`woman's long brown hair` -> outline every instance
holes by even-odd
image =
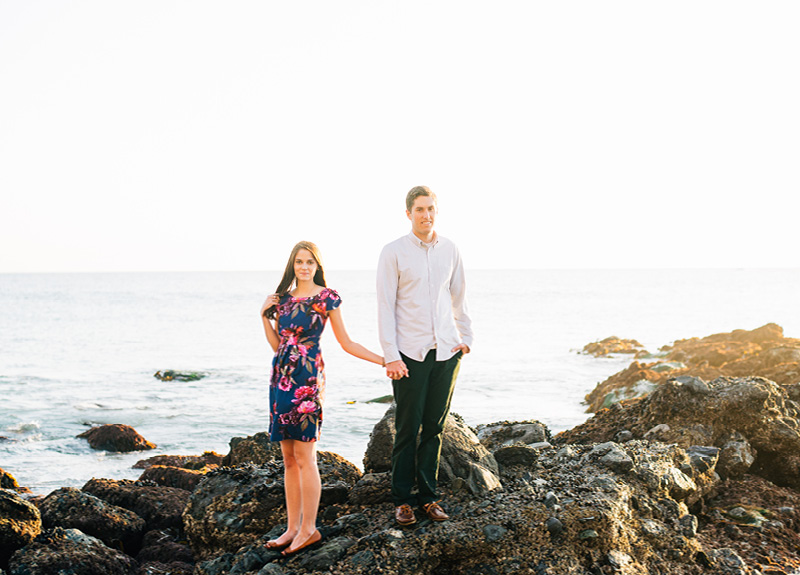
[[[314,283],[323,287],[327,287],[322,261],[319,249],[314,243],[306,241],[301,241],[294,246],[288,261],[282,278],[278,285],[275,293],[282,296],[289,292],[296,279],[294,271],[294,262],[300,249],[304,249],[310,252],[316,261],[318,268],[313,278]],[[264,312],[266,317],[271,320],[275,315],[276,306],[272,306]]]

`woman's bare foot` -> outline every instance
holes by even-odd
[[[276,539],[270,540],[264,545],[268,549],[272,549],[279,550],[284,548],[288,546],[292,543],[296,536],[298,532],[293,532],[288,530]]]

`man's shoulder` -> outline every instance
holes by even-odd
[[[386,244],[383,248],[383,252],[395,251],[404,246],[408,241],[408,236],[404,235]]]

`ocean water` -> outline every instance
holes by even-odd
[[[137,479],[141,471],[130,468],[137,460],[157,454],[196,454],[209,450],[227,454],[230,437],[251,435],[268,428],[268,386],[271,355],[258,314],[263,299],[276,287],[280,272],[233,273],[27,274],[0,274],[0,438],[0,466],[38,495],[63,486],[81,486],[92,477]],[[471,425],[506,420],[539,419],[555,433],[585,421],[584,396],[601,380],[627,366],[631,357],[596,358],[576,353],[587,343],[612,335],[637,339],[651,351],[682,338],[778,323],[789,337],[800,337],[799,270],[564,270],[468,271],[468,297],[476,335],[474,350],[463,360],[452,409]],[[380,367],[353,358],[342,351],[328,329],[322,340],[328,381],[321,449],[337,452],[360,467],[371,429],[388,407],[368,400],[391,393],[391,384]],[[328,282],[343,298],[342,312],[351,338],[378,352],[374,271],[329,271]],[[159,448],[127,455],[94,451],[77,435],[93,424],[128,423]],[[168,369],[204,372],[207,377],[195,382],[162,382],[154,377],[155,371]]]

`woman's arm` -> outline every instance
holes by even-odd
[[[343,350],[356,357],[383,366],[384,362],[383,357],[376,354],[367,349],[360,344],[351,340],[345,327],[340,307],[327,312],[336,338]]]
[[[261,317],[267,339],[274,352],[277,351],[280,341],[280,337],[276,330],[278,322],[276,311],[275,326],[273,326],[272,321],[267,318],[265,314],[268,308],[278,304],[279,298],[277,294],[271,294],[265,301],[261,309]]]

